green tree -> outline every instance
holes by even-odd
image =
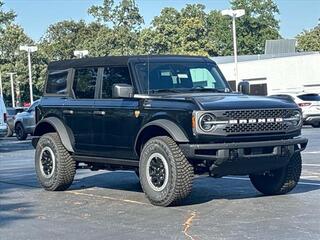
[[[276,4],[273,0],[232,0],[231,5],[233,9],[245,9],[246,13],[245,15],[237,19],[237,28],[238,46],[239,54],[260,54],[264,53],[265,41],[267,40],[278,39],[281,37],[279,33],[279,21],[274,17],[279,14],[279,10]]]
[[[310,30],[305,30],[297,36],[298,47],[297,47],[299,51],[320,51],[320,24],[314,28]]]
[[[111,35],[107,37],[113,44],[114,48],[112,48],[111,54],[116,55],[132,54],[137,52],[138,44],[138,38],[139,32],[144,21],[134,0],[122,0],[116,5],[113,0],[104,0],[103,5],[101,6],[92,6],[88,11],[88,13],[95,17],[99,23],[103,23],[107,26],[111,26],[113,32],[107,32]]]
[[[4,4],[5,3],[1,0],[0,1],[0,33],[3,33],[5,29],[5,27],[13,22],[16,16],[15,12],[11,11],[9,11],[7,12],[2,9]]]

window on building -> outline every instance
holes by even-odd
[[[261,84],[250,84],[250,95],[255,95],[264,96],[268,95],[267,90],[267,84],[265,83]]]
[[[79,99],[90,99],[94,98],[96,82],[97,82],[97,78],[98,68],[84,68],[80,69],[76,69],[75,72],[74,80],[73,85],[73,90],[76,98]]]
[[[128,67],[105,67],[103,75],[102,92],[102,98],[112,98],[112,86],[115,84],[132,84],[131,81],[129,72]]]
[[[229,84],[232,90],[233,91],[237,91],[236,82],[235,80],[230,80],[232,81],[228,81]]]
[[[62,70],[64,71],[50,71],[48,75],[48,77],[46,89],[46,93],[51,94],[66,94],[67,92],[67,83],[68,71],[66,70]]]

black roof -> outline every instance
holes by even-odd
[[[72,68],[91,67],[95,67],[111,65],[116,66],[122,66],[127,65],[129,60],[134,60],[140,62],[144,62],[148,61],[153,62],[165,62],[184,61],[189,61],[214,62],[206,57],[199,56],[195,56],[173,55],[139,55],[131,56],[116,56],[94,57],[84,58],[78,59],[74,59],[58,61],[51,62],[48,66],[48,70],[60,70]]]

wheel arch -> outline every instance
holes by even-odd
[[[74,141],[74,137],[70,129],[64,125],[62,121],[56,117],[48,117],[38,122],[33,133],[34,137],[32,141],[32,146],[36,147],[38,141],[41,136],[47,133],[52,132],[57,132],[65,148],[70,152],[74,152],[73,145]]]
[[[157,136],[168,136],[172,138],[175,142],[184,143],[190,142],[187,136],[183,131],[177,124],[172,121],[165,119],[159,119],[150,122],[144,125],[140,130],[137,135],[134,146],[134,150],[139,157],[141,151],[141,147],[145,143],[151,138]]]

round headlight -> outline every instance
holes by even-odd
[[[213,123],[215,119],[215,116],[212,114],[206,113],[202,115],[199,119],[199,126],[202,131],[208,132],[213,130],[215,126],[215,124]]]
[[[300,124],[302,120],[302,115],[300,111],[299,110],[295,110],[293,113],[292,120],[293,118],[292,123],[292,124],[296,126],[300,125]]]

